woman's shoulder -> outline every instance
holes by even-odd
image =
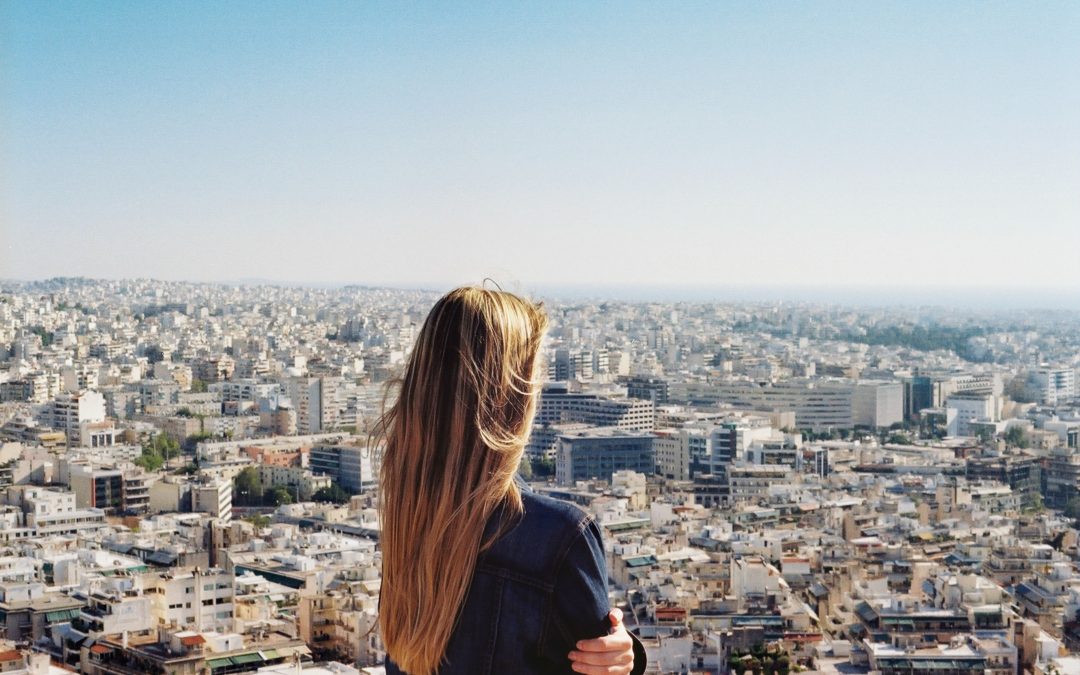
[[[550,582],[566,553],[594,518],[589,513],[577,505],[540,494],[530,489],[521,489],[523,511],[515,521],[482,557],[482,564],[488,567],[499,567],[530,575],[538,581]]]
[[[531,519],[543,525],[557,526],[580,529],[592,518],[591,514],[576,504],[541,494],[531,489],[521,491],[525,519]]]

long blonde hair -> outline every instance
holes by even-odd
[[[482,542],[487,520],[502,505],[516,515],[522,512],[521,496],[513,479],[531,428],[539,383],[538,352],[548,322],[541,303],[533,303],[508,292],[465,286],[449,292],[438,301],[427,316],[398,384],[398,398],[375,425],[375,434],[382,437],[379,500],[381,519],[382,582],[379,609],[379,628],[388,653],[410,675],[429,675],[439,668],[469,588],[478,555],[495,541],[500,531]]]

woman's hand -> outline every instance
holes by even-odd
[[[616,608],[610,611],[608,616],[612,626],[608,635],[598,638],[577,642],[575,650],[570,652],[568,656],[572,663],[572,667],[575,672],[591,675],[628,675],[632,672],[634,657],[632,640],[622,622],[622,611]]]

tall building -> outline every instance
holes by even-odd
[[[629,470],[648,475],[655,474],[655,458],[653,450],[653,434],[598,427],[571,434],[559,435],[556,459],[556,482],[561,485],[573,485],[576,481],[595,479],[610,481],[613,473],[622,470]]]
[[[191,495],[192,511],[206,513],[224,523],[231,521],[232,515],[232,498],[233,482],[220,477],[193,484],[191,488]]]
[[[556,449],[556,434],[552,428],[555,424],[578,423],[592,426],[611,427],[632,431],[652,431],[655,423],[655,405],[650,401],[627,398],[610,398],[596,394],[570,392],[565,383],[546,383],[541,391],[534,420],[532,434],[525,450],[532,456],[553,456]]]
[[[627,397],[632,398],[641,399],[651,401],[656,404],[663,404],[668,402],[668,381],[662,378],[642,377],[632,377],[627,382]]]
[[[319,433],[337,428],[339,424],[338,414],[339,410],[338,400],[339,378],[334,376],[294,378],[287,383],[287,391],[296,415],[296,431],[302,435]]]
[[[605,372],[608,368],[608,359],[606,349],[602,357],[590,350],[572,350],[565,348],[560,348],[555,350],[548,368],[548,374],[549,380],[558,382],[572,380],[587,381],[592,379],[597,366],[602,365]]]
[[[1046,506],[1062,510],[1066,508],[1070,500],[1080,497],[1080,452],[1074,449],[1059,448],[1052,451],[1051,455],[1047,460],[1046,469],[1042,474],[1043,493]]]
[[[946,401],[946,408],[956,410],[955,419],[950,424],[949,435],[956,436],[968,436],[973,433],[972,424],[976,422],[991,422],[997,420],[997,398],[991,395],[978,393],[972,394],[952,394]]]
[[[904,384],[904,414],[906,419],[913,420],[917,419],[922,410],[937,406],[940,402],[935,395],[935,388],[939,393],[940,389],[931,377],[916,375]]]
[[[158,627],[170,627],[206,631],[231,632],[233,628],[234,608],[234,578],[232,573],[217,569],[201,570],[197,568],[190,571],[147,574],[143,577],[145,594],[151,601],[151,615]]]
[[[109,514],[115,514],[124,510],[124,475],[119,469],[103,469],[76,463],[69,468],[69,485],[76,498],[76,505],[81,508],[98,508]]]
[[[106,419],[106,408],[104,396],[96,391],[88,390],[76,393],[61,393],[42,412],[41,419],[44,425],[65,433],[70,447],[74,447],[80,445],[82,424],[102,422]]]
[[[900,382],[878,381],[861,381],[854,386],[852,401],[853,425],[875,428],[885,428],[903,421],[903,407],[904,401],[903,386]]]
[[[317,445],[312,447],[309,456],[309,467],[312,473],[329,476],[340,486],[346,490],[358,493],[374,485],[375,477],[368,448],[351,445]]]
[[[1056,405],[1061,402],[1071,399],[1076,396],[1076,387],[1075,383],[1076,373],[1072,368],[1039,368],[1032,375],[1032,379],[1040,394],[1042,402],[1048,405]]]
[[[686,383],[671,386],[671,399],[704,406],[723,404],[742,409],[758,411],[794,411],[796,427],[816,431],[832,429],[847,429],[853,427],[853,385],[847,382],[791,380],[769,384],[759,384],[755,382],[741,381],[713,383]]]
[[[992,480],[1009,486],[1013,492],[1019,495],[1026,505],[1031,505],[1040,494],[1042,473],[1039,461],[1036,457],[1028,455],[1000,455],[987,457],[970,457],[966,459],[966,476],[969,481]]]

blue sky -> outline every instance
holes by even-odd
[[[967,286],[1080,288],[1080,3],[524,3],[18,2],[0,2],[0,278],[39,278],[61,275],[217,280],[248,278],[433,285],[493,278],[523,284],[673,286]]]

